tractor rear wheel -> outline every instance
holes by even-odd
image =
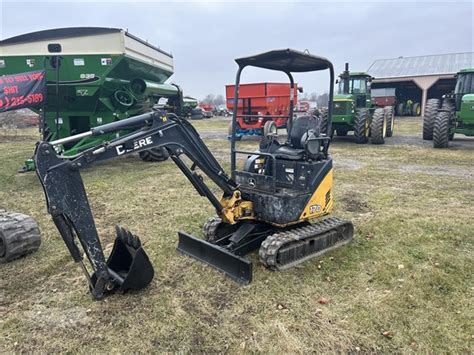
[[[425,110],[423,120],[423,140],[433,140],[433,131],[435,118],[437,114],[440,104],[440,99],[430,99],[426,101]]]
[[[355,142],[358,144],[365,144],[368,142],[369,132],[369,111],[366,109],[361,109],[356,111],[354,119],[354,132]]]
[[[371,144],[384,144],[384,139],[386,135],[387,127],[387,122],[385,113],[383,108],[377,108],[374,112],[372,119],[371,126]]]
[[[436,116],[434,124],[433,133],[433,144],[434,148],[447,148],[449,144],[450,128],[450,119],[451,113],[446,111],[440,111]]]
[[[415,116],[419,116],[421,113],[421,108],[420,103],[414,103],[412,110],[412,115]]]
[[[392,137],[394,130],[394,119],[395,121],[394,114],[394,107],[392,106],[385,106],[384,109],[384,114],[386,118],[387,124],[386,137]]]
[[[404,103],[399,103],[397,106],[397,116],[404,116],[404,110],[405,106]]]
[[[41,243],[41,235],[38,225],[34,219],[24,214],[0,211],[0,264],[5,263],[37,251]]]
[[[274,121],[270,120],[266,122],[265,123],[263,129],[263,136],[274,135],[276,135],[278,131],[277,127]]]
[[[142,160],[146,162],[159,162],[167,160],[169,158],[169,154],[167,150],[164,148],[153,148],[151,149],[139,152],[139,155]]]

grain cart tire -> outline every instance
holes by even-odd
[[[268,121],[266,121],[263,128],[263,136],[274,135],[276,135],[278,131],[277,127],[274,121],[270,120]]]
[[[447,111],[440,111],[436,116],[434,124],[433,133],[433,144],[434,148],[447,148],[449,144],[449,138],[450,132],[449,134],[450,119],[451,113]]]
[[[377,108],[374,112],[371,123],[371,144],[384,144],[384,139],[386,135],[387,127],[387,122],[385,113],[383,108]]]
[[[41,235],[38,225],[34,219],[24,214],[2,211],[0,211],[0,264],[9,262],[13,260],[34,252],[37,251],[41,243]]]
[[[387,124],[386,137],[391,137],[393,136],[394,128],[394,123],[395,119],[394,114],[394,107],[392,106],[386,106],[382,109],[384,109],[384,114],[386,118]]]
[[[433,130],[435,118],[437,114],[440,103],[440,99],[429,99],[426,103],[424,115],[423,120],[423,140],[433,140]]]
[[[139,152],[139,155],[142,160],[146,162],[159,162],[167,160],[169,158],[169,154],[167,150],[164,148],[153,148],[151,149]]]
[[[399,103],[397,106],[397,116],[403,116],[404,114],[404,107],[405,107],[404,103]]]
[[[361,109],[356,111],[354,119],[354,132],[355,142],[358,144],[365,144],[368,142],[369,132],[369,111],[366,109]]]

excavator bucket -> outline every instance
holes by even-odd
[[[184,232],[178,232],[179,241],[177,249],[179,252],[192,257],[211,266],[224,273],[235,281],[242,284],[249,284],[252,280],[252,263],[249,261],[233,253],[218,245],[212,244],[204,240],[196,238]]]
[[[129,290],[138,290],[144,288],[150,284],[154,276],[154,269],[146,253],[143,248],[139,239],[130,232],[116,225],[116,232],[117,236],[111,253],[107,261],[108,271],[118,287],[114,290],[121,292],[125,292]]]

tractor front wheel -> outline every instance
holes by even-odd
[[[336,132],[337,136],[347,136],[348,130],[344,128],[339,128],[341,129],[336,129]]]
[[[169,154],[167,150],[164,148],[153,148],[151,149],[139,152],[139,155],[142,160],[146,162],[159,162],[167,160],[169,158]]]
[[[424,116],[423,119],[423,140],[433,140],[433,131],[435,119],[440,105],[440,99],[430,99],[426,101]]]
[[[369,111],[366,109],[361,109],[356,111],[354,119],[354,132],[355,142],[358,144],[365,144],[368,142],[369,132]]]
[[[384,139],[386,135],[387,127],[387,122],[385,113],[383,108],[377,108],[374,112],[372,119],[371,126],[371,144],[384,144]]]
[[[433,133],[433,144],[434,148],[447,148],[449,144],[450,128],[450,116],[451,116],[450,112],[444,111],[440,111],[436,116],[434,124]]]
[[[41,243],[41,235],[38,225],[34,219],[24,214],[0,211],[0,264],[5,263],[37,251]]]

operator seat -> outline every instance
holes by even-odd
[[[318,137],[320,136],[320,124],[321,122],[320,117],[309,115],[296,118],[293,122],[288,139],[284,144],[279,143],[275,135],[269,135],[263,138],[260,144],[260,151],[274,154],[277,159],[294,160],[302,160],[304,156],[306,142],[309,136],[312,135]]]

